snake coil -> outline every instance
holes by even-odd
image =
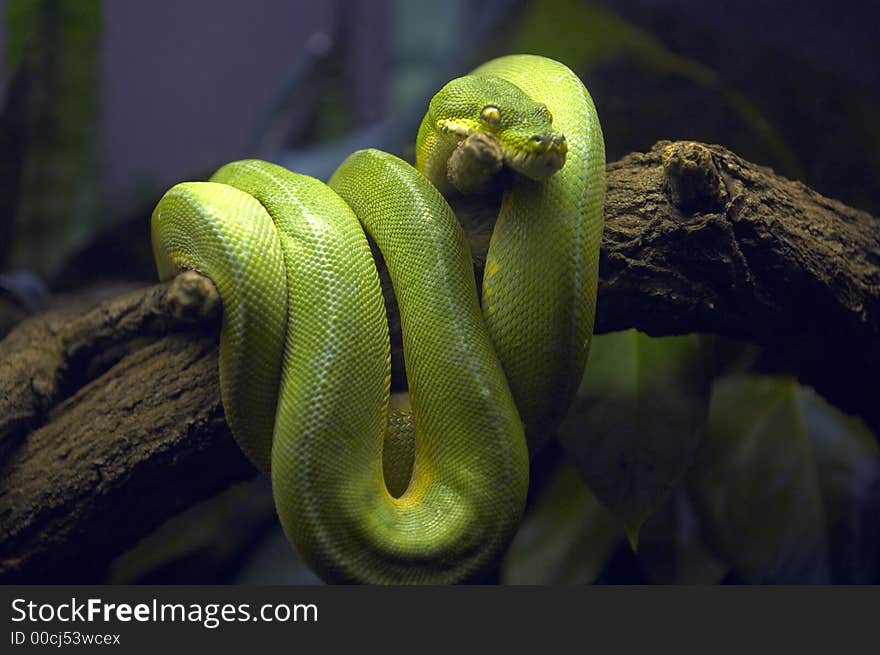
[[[196,269],[215,281],[224,307],[219,363],[223,409],[235,439],[254,463],[271,474],[276,507],[286,535],[308,564],[327,581],[381,583],[449,583],[473,578],[500,557],[519,525],[528,489],[529,447],[563,418],[586,365],[594,318],[604,194],[604,143],[592,100],[580,80],[564,65],[539,56],[515,55],[495,59],[445,86],[432,101],[418,134],[416,167],[377,149],[352,153],[326,184],[263,161],[249,160],[226,164],[207,182],[180,183],[166,192],[150,220],[159,278],[167,279],[183,268]],[[503,163],[515,172],[513,185],[505,191],[489,248],[479,300],[466,238],[441,192],[450,192],[447,163],[464,138],[478,133],[491,134],[503,148]],[[377,245],[388,268],[399,305],[412,419],[399,433],[400,415],[389,410],[390,356],[387,319],[376,269],[365,232]],[[404,480],[386,484],[387,461],[406,460]]]

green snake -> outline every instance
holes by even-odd
[[[254,464],[271,473],[274,499],[285,534],[309,566],[328,582],[439,584],[471,580],[499,561],[519,525],[528,492],[530,449],[562,419],[579,384],[588,355],[594,319],[604,195],[604,143],[594,105],[582,82],[564,64],[538,56],[513,55],[495,59],[444,86],[432,99],[416,140],[416,167],[378,149],[353,152],[326,183],[266,162],[249,159],[224,165],[208,182],[178,183],[161,198],[150,220],[154,253],[161,280],[192,268],[214,280],[223,306],[219,365],[223,411],[235,439]],[[449,162],[465,140],[476,134],[490,135],[500,147],[509,179],[489,245],[480,299],[465,235],[441,192],[457,193]],[[411,415],[391,397],[389,329],[378,276],[367,235],[376,244],[388,269],[399,306]]]

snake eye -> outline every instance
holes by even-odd
[[[494,126],[499,125],[501,118],[501,116],[499,108],[493,105],[486,105],[481,112],[481,118],[488,124]]]

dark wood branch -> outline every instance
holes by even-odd
[[[255,473],[233,442],[222,418],[216,362],[218,300],[213,285],[195,274],[184,274],[169,285],[158,285],[100,301],[79,299],[21,323],[0,344],[0,582],[99,582],[110,559],[179,510]],[[780,177],[715,145],[661,142],[646,153],[633,154],[608,166],[606,221],[601,260],[597,333],[634,327],[655,335],[708,331],[758,342],[797,367],[803,379],[845,409],[862,415],[877,432],[880,424],[875,373],[880,361],[880,226],[876,219]],[[479,270],[488,242],[487,211],[466,200],[460,208]],[[401,358],[395,349],[394,384],[402,384]]]
[[[760,344],[836,405],[862,417],[880,434],[877,369],[880,364],[880,223],[875,217],[827,198],[801,184],[774,175],[772,171],[748,162],[721,147],[688,142],[659,142],[647,153],[634,153],[608,166],[607,219],[602,246],[597,333],[634,327],[655,336],[691,332],[715,333]]]
[[[85,312],[75,310],[78,303],[28,320],[0,344],[0,444],[4,452],[0,469],[0,580],[27,582],[84,582],[100,580],[112,558],[178,511],[255,473],[230,436],[223,420],[216,367],[218,311],[216,290],[207,279],[191,273],[179,276],[171,285],[159,285],[102,302]]]

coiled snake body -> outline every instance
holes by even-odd
[[[271,474],[277,511],[287,536],[308,564],[327,581],[381,583],[446,583],[471,579],[501,556],[519,524],[528,488],[529,445],[561,420],[578,385],[588,354],[594,316],[604,191],[604,145],[593,103],[580,80],[561,63],[535,56],[513,55],[488,62],[469,75],[452,81],[434,97],[419,131],[416,168],[389,154],[371,149],[349,155],[326,184],[265,162],[251,160],[226,164],[208,182],[182,183],[169,190],[156,207],[151,222],[154,253],[162,280],[185,268],[197,269],[215,281],[224,307],[220,354],[221,395],[227,422],[246,455]],[[503,148],[503,158],[515,181],[505,193],[488,252],[480,302],[465,236],[439,190],[450,191],[447,162],[463,139],[476,133],[491,134]],[[365,231],[379,248],[389,270],[400,311],[412,420],[397,437],[398,414],[389,410],[390,357],[387,319],[378,278]],[[395,460],[411,461],[402,480],[385,480]]]

